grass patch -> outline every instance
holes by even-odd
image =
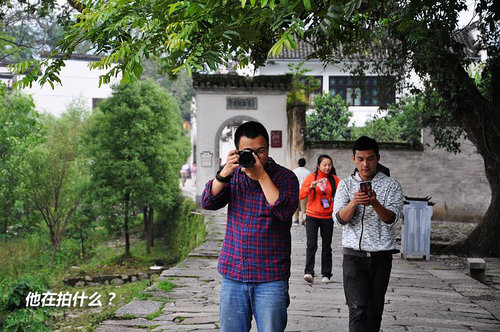
[[[146,316],[146,319],[150,320],[154,320],[153,319],[158,317],[161,316],[163,309],[165,305],[164,302],[159,309],[157,311]]]
[[[145,280],[116,286],[112,285],[102,286],[95,286],[78,288],[79,292],[85,291],[85,293],[90,295],[97,291],[101,296],[100,300],[103,306],[97,308],[101,312],[95,312],[96,308],[87,306],[88,302],[85,302],[83,307],[72,308],[65,313],[65,315],[58,318],[54,321],[54,327],[63,331],[73,331],[78,327],[83,327],[83,331],[92,331],[99,326],[102,321],[115,318],[115,312],[121,307],[140,295],[143,290],[150,286],[151,280]],[[132,319],[137,318],[133,315],[125,315],[119,319]],[[64,293],[66,291],[74,294],[77,290],[71,289],[60,290]],[[110,303],[111,296],[110,293],[115,293],[116,295]],[[71,313],[71,320],[64,317]]]
[[[176,285],[168,281],[164,280],[163,280],[159,282],[158,282],[156,286],[157,289],[167,292],[170,292]]]
[[[139,317],[135,316],[137,315],[130,314],[126,314],[124,315],[119,317],[115,317],[115,319],[118,318],[121,320],[131,320]]]
[[[141,300],[154,299],[164,303],[173,300],[165,297],[161,298],[143,291],[152,284],[152,280],[139,281],[120,285],[109,285],[74,287],[66,286],[63,282],[64,278],[118,274],[134,274],[147,271],[151,265],[160,260],[164,266],[173,266],[186,256],[192,249],[203,242],[205,234],[204,222],[201,216],[192,214],[194,202],[182,199],[171,212],[158,212],[154,228],[159,238],[155,238],[155,246],[151,248],[151,253],[147,254],[143,233],[142,215],[138,215],[131,224],[131,255],[125,257],[123,239],[115,233],[109,231],[99,222],[90,232],[85,244],[86,257],[82,257],[80,240],[69,237],[64,238],[52,268],[49,267],[52,247],[47,229],[43,224],[33,232],[19,233],[19,237],[11,236],[0,237],[0,251],[3,260],[0,266],[0,331],[2,327],[2,315],[16,317],[16,311],[3,310],[1,305],[2,295],[9,291],[6,285],[24,277],[31,277],[41,281],[50,292],[75,294],[77,292],[89,296],[96,292],[101,295],[102,307],[88,307],[88,300],[80,307],[56,308],[53,323],[50,317],[40,320],[52,330],[73,331],[83,327],[83,331],[92,331],[104,320],[113,318],[117,309],[136,298]],[[168,293],[176,285],[167,281],[158,282],[158,289]],[[116,293],[116,297],[109,303],[110,293]]]
[[[144,329],[148,329],[146,330],[151,331],[155,329],[160,326],[162,325],[138,325],[137,328]]]
[[[137,299],[140,300],[147,300],[153,297],[154,295],[149,293],[143,292],[142,292],[138,294]]]

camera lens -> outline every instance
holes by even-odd
[[[254,159],[253,153],[251,149],[245,149],[243,150],[238,152],[239,154],[239,164],[243,167],[247,168],[252,166],[255,162],[255,157]]]

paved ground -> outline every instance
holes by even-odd
[[[395,255],[382,326],[384,332],[413,331],[496,331],[500,331],[500,292],[497,288],[485,286],[461,272],[453,270],[439,261],[405,261]],[[171,292],[158,291],[155,284],[144,292],[150,296],[148,300],[135,300],[118,310],[115,319],[103,322],[97,331],[194,331],[218,331],[218,303],[221,277],[216,273],[217,259],[225,228],[225,217],[224,210],[206,214],[208,234],[204,244],[192,252],[186,260],[175,267],[163,272],[157,282],[166,280],[177,285]],[[305,283],[302,279],[305,260],[305,228],[296,225],[292,230],[292,275],[290,281],[290,294],[289,321],[286,331],[347,331],[348,312],[344,297],[341,279],[341,232],[337,227],[334,231],[334,271],[333,282],[328,284],[315,283],[311,285]],[[498,274],[500,270],[499,260],[490,260],[488,273]]]

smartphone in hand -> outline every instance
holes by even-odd
[[[365,193],[366,194],[370,197],[372,196],[372,190],[371,181],[363,181],[361,182],[360,183],[360,191]]]

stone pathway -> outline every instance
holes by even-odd
[[[500,291],[482,284],[459,271],[454,271],[439,261],[407,261],[395,256],[382,325],[384,332],[415,331],[423,332],[428,331],[500,331]],[[205,243],[190,254],[188,258],[177,266],[163,272],[155,285],[146,290],[147,300],[135,300],[118,310],[115,319],[103,322],[97,331],[183,331],[218,331],[218,306],[221,276],[216,272],[217,260],[225,229],[225,215],[223,211],[206,212],[208,234]],[[289,319],[286,331],[348,331],[348,312],[343,293],[341,263],[341,232],[339,228],[334,229],[334,275],[330,284],[323,284],[319,281],[311,285],[305,283],[302,279],[305,260],[305,227],[293,226],[292,231],[292,275],[290,281],[290,296]],[[173,283],[177,286],[169,293],[157,289],[158,283],[165,280]],[[492,260],[494,274],[499,272],[500,265],[499,260]],[[320,249],[315,263],[318,268]],[[254,323],[252,331],[256,331]]]

